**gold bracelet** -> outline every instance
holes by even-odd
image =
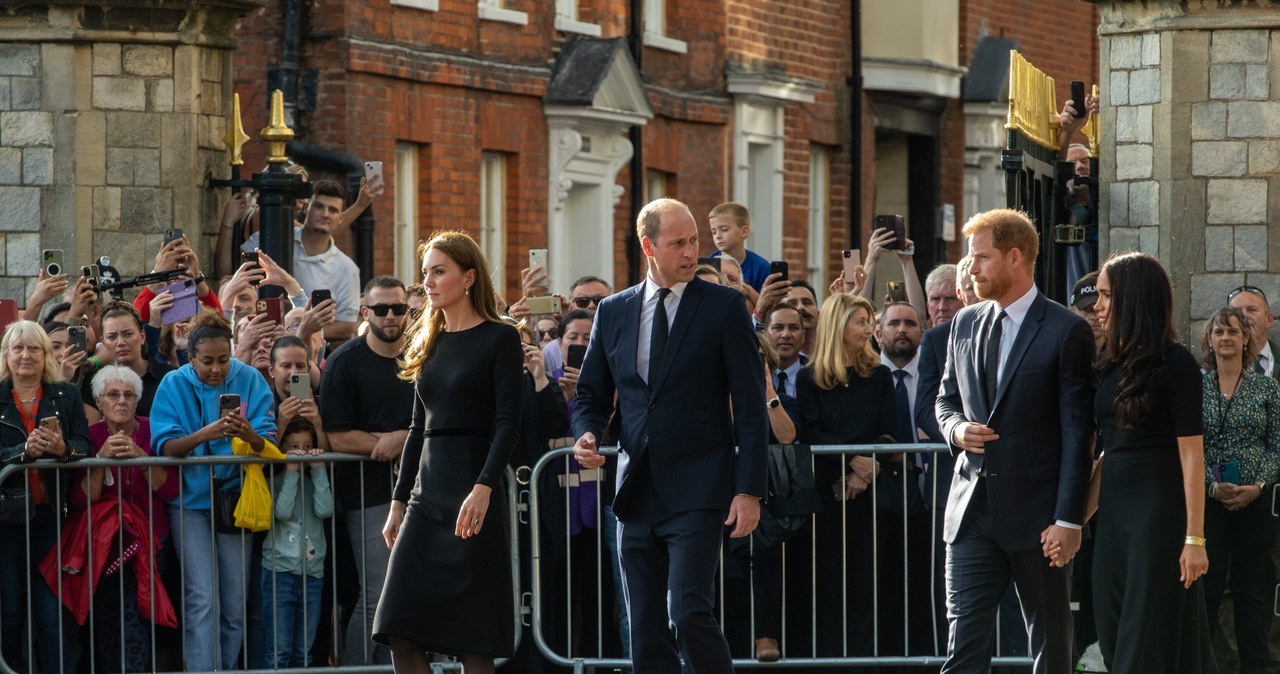
[[[1190,545],[1204,547],[1206,544],[1206,538],[1198,536],[1187,535],[1185,538],[1185,545]]]

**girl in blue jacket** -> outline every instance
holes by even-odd
[[[165,376],[153,400],[151,422],[153,446],[163,456],[232,456],[232,438],[241,439],[256,451],[262,451],[267,437],[273,440],[276,428],[269,385],[257,370],[232,358],[230,324],[219,314],[206,310],[192,319],[188,342],[189,363]],[[189,672],[236,668],[244,633],[245,578],[251,542],[239,533],[216,532],[211,509],[214,487],[238,491],[241,473],[239,465],[183,467],[180,497],[172,502],[169,514],[173,539],[182,564],[185,662]],[[220,402],[225,394],[239,395],[239,409],[221,410]]]

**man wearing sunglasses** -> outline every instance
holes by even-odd
[[[612,294],[612,289],[609,283],[600,277],[587,275],[578,279],[571,286],[568,306],[565,307],[565,313],[579,309],[585,310],[594,315],[599,304],[604,298]],[[544,362],[548,372],[563,368],[563,354],[557,340],[553,340],[543,346]]]
[[[364,290],[366,305],[360,309],[360,317],[368,322],[366,334],[343,345],[329,357],[321,383],[319,408],[334,451],[370,456],[372,462],[336,464],[333,491],[355,554],[355,569],[339,567],[339,572],[355,575],[361,593],[348,627],[343,665],[391,664],[389,650],[371,641],[371,625],[384,583],[389,551],[380,533],[390,508],[393,468],[403,448],[412,416],[413,384],[399,379],[396,361],[403,349],[409,310],[406,288],[399,279],[381,275],[369,281]]]
[[[1242,311],[1249,320],[1251,327],[1250,342],[1263,345],[1253,366],[1256,371],[1263,373],[1269,377],[1277,377],[1276,358],[1280,351],[1268,336],[1274,320],[1266,294],[1262,289],[1251,285],[1242,285],[1232,290],[1228,295],[1229,305]]]

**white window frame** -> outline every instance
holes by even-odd
[[[394,265],[396,277],[408,283],[420,282],[420,261],[416,258],[419,239],[418,212],[418,184],[417,175],[419,146],[411,143],[395,143],[395,174],[393,198],[394,208]]]
[[[810,282],[818,294],[817,301],[822,302],[827,282],[829,255],[830,225],[830,151],[821,145],[811,144],[809,162],[808,252],[807,269]]]
[[[668,174],[662,171],[654,169],[647,169],[645,180],[645,202],[647,203],[659,198],[666,197],[672,197],[668,189]]]
[[[667,33],[666,0],[645,0],[644,11],[644,21],[643,44],[646,46],[687,55],[688,47],[686,42],[670,37]]]
[[[504,288],[507,219],[506,184],[507,154],[486,151],[482,153],[480,183],[480,195],[479,242],[488,262],[494,285],[499,288]]]
[[[602,33],[601,25],[582,21],[579,19],[580,0],[555,0],[556,11],[555,22],[555,30],[563,32],[580,34],[592,37],[600,37]]]
[[[401,6],[413,8],[421,10],[434,12],[439,10],[439,0],[391,0],[390,4],[394,6]]]
[[[767,259],[781,260],[783,249],[783,199],[785,136],[785,108],[781,106],[740,99],[735,102],[734,146],[733,200],[746,206],[750,213],[753,226],[746,247]],[[751,156],[754,148],[757,152],[756,159]]]
[[[505,0],[477,0],[477,14],[479,19],[523,26],[528,25],[529,20],[526,12],[505,8]]]

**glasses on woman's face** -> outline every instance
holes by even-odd
[[[408,303],[399,303],[395,304],[381,304],[369,305],[368,309],[373,312],[376,317],[385,317],[389,311],[398,316],[403,316],[408,312],[409,308]]]
[[[553,340],[558,339],[558,328],[552,328],[538,331],[539,341]]]
[[[118,401],[122,399],[130,402],[135,400],[139,397],[134,391],[106,391],[102,397],[113,402]]]
[[[582,309],[586,309],[590,307],[597,306],[606,296],[579,296],[571,299],[571,303],[577,308]]]

